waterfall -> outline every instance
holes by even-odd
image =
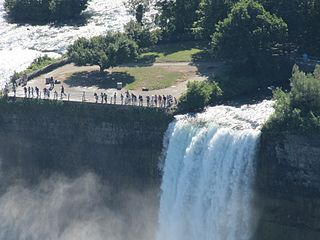
[[[159,216],[159,225],[157,240],[250,240],[254,226],[254,210],[252,204],[254,194],[252,189],[255,175],[256,151],[260,134],[260,128],[262,124],[272,112],[271,101],[265,101],[259,104],[243,106],[239,108],[221,106],[210,108],[204,113],[193,116],[180,116],[169,126],[168,133],[169,141],[163,170],[162,191]]]

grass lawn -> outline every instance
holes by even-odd
[[[142,58],[154,58],[155,62],[161,63],[162,62],[191,62],[200,58],[202,54],[205,54],[206,50],[206,46],[204,43],[192,42],[186,42],[182,43],[175,43],[159,45],[153,47],[149,49],[149,51],[142,54]]]
[[[177,82],[186,80],[186,76],[184,73],[171,70],[161,67],[116,67],[118,68],[113,68],[112,72],[118,72],[124,73],[132,77],[134,81],[126,83],[124,87],[129,90],[142,89],[140,88],[145,87],[151,90],[161,89],[169,87],[173,85]]]

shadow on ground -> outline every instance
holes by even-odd
[[[103,89],[112,88],[116,88],[117,84],[117,82],[122,82],[123,86],[123,87],[130,83],[134,82],[134,77],[126,73],[120,72],[115,72],[109,73],[105,72],[101,73],[98,71],[89,72],[87,71],[83,71],[85,72],[80,72],[72,74],[69,78],[64,81],[65,83],[71,87],[92,87],[94,86]]]

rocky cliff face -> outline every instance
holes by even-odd
[[[99,175],[110,179],[116,182],[127,178],[130,182],[134,179],[138,179],[143,182],[159,181],[158,162],[161,154],[163,137],[171,118],[163,111],[159,110],[143,109],[121,106],[86,105],[67,103],[61,106],[57,105],[25,103],[21,104],[6,104],[0,107],[0,156],[2,167],[2,171],[15,178],[33,179],[39,176],[52,174],[56,172],[62,172],[68,175],[76,175],[84,171],[93,171]]]
[[[260,216],[256,236],[256,240],[282,240],[286,239],[295,240],[315,240],[320,239],[320,140],[319,136],[298,136],[287,134],[281,134],[277,135],[262,135],[257,172],[257,206]]]

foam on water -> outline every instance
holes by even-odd
[[[47,52],[64,53],[69,45],[75,40],[81,37],[89,37],[102,34],[109,30],[121,30],[123,26],[130,18],[123,4],[123,0],[92,0],[84,14],[89,19],[85,25],[75,26],[66,25],[62,26],[56,26],[52,24],[44,25],[37,25],[33,26],[28,24],[22,25],[10,23],[7,20],[3,5],[4,0],[0,0],[0,85],[7,81],[14,70],[19,71],[26,68],[34,59],[42,53]]]
[[[175,122],[171,124],[168,130],[169,143],[163,172],[164,172],[161,188],[162,192],[159,215],[159,228],[156,240],[250,240],[254,231],[254,211],[252,203],[254,197],[252,186],[255,175],[255,159],[261,126],[273,111],[271,101],[265,101],[259,104],[243,106],[238,108],[223,106],[219,106],[207,109],[207,111],[196,116],[179,116]]]

